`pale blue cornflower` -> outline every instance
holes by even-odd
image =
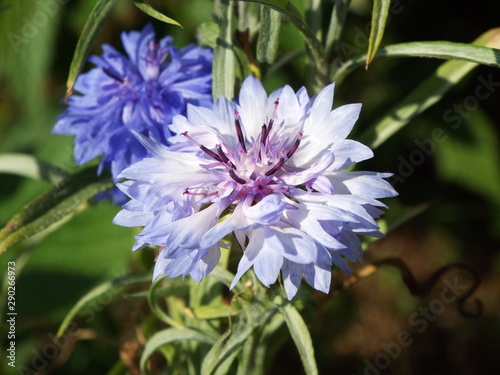
[[[59,117],[52,132],[59,134],[76,136],[74,151],[76,164],[82,165],[102,154],[98,174],[105,168],[109,168],[114,180],[124,168],[150,155],[133,134],[131,130],[144,134],[152,134],[159,141],[163,143],[172,135],[167,125],[171,123],[174,115],[186,113],[187,104],[209,107],[212,105],[211,88],[212,51],[191,45],[179,50],[172,45],[172,37],[168,36],[156,41],[153,27],[149,24],[141,31],[123,32],[121,36],[126,55],[119,52],[111,46],[104,44],[102,56],[91,56],[89,59],[96,67],[78,77],[74,88],[77,94],[68,97],[68,106]],[[119,191],[120,197],[125,198]]]
[[[197,282],[211,272],[218,262],[223,238],[233,232],[243,251],[233,286],[250,267],[265,286],[273,285],[281,271],[283,285],[290,300],[295,295],[303,276],[316,289],[327,293],[330,286],[332,265],[336,265],[346,272],[351,272],[345,259],[353,261],[362,259],[362,249],[357,234],[380,236],[375,219],[383,212],[376,207],[384,205],[375,199],[395,196],[396,192],[385,179],[391,174],[340,171],[352,164],[373,157],[372,151],[361,143],[346,139],[359,115],[361,106],[357,104],[345,105],[332,111],[334,84],[328,86],[311,99],[304,88],[295,93],[288,85],[274,92],[268,97],[260,82],[255,77],[248,77],[242,85],[238,105],[220,97],[211,109],[189,106],[186,116],[175,116],[170,129],[178,135],[168,140],[173,145],[168,148],[153,138],[138,134],[138,138],[153,156],[134,164],[118,176],[128,180],[118,185],[131,199],[113,221],[121,226],[143,226],[133,250],[149,245],[164,247],[155,264],[154,278],[164,275],[171,277],[191,275]]]

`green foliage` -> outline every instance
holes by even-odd
[[[213,71],[213,96],[215,100],[220,94],[231,100],[234,96],[235,72],[235,66],[236,62],[233,47],[233,30],[232,26],[233,20],[233,14],[232,3],[228,0],[221,0],[219,7],[219,35],[216,41],[216,45],[214,50]]]
[[[44,194],[25,207],[10,220],[5,227],[0,232],[0,254],[12,246],[21,241],[41,232],[61,220],[85,208],[90,200],[96,195],[105,191],[113,187],[113,183],[109,181],[101,181],[96,175],[96,167],[90,167],[79,172],[65,179],[62,183],[52,190]]]
[[[77,78],[84,66],[90,50],[95,39],[100,31],[106,17],[115,3],[116,3],[116,0],[97,0],[96,4],[88,18],[81,35],[78,41],[70,68],[66,85],[67,89],[66,97],[68,97],[72,94],[74,85]]]
[[[67,175],[61,168],[36,158],[31,155],[19,154],[9,154],[5,153],[0,155],[0,173],[13,174],[19,174],[20,176],[29,177],[34,179],[46,181],[56,186]]]
[[[135,5],[142,11],[152,17],[163,22],[170,24],[176,25],[182,27],[180,23],[179,23],[175,20],[164,15],[153,8],[144,0],[132,0]]]
[[[260,30],[256,48],[257,54],[257,59],[262,62],[273,63],[277,56],[279,43],[279,32],[281,24],[281,14],[267,7],[261,7],[260,19],[261,21],[261,30]]]
[[[366,68],[370,64],[374,57],[379,47],[382,40],[387,20],[389,14],[389,10],[391,1],[389,0],[374,0],[374,3],[372,15],[370,36],[369,40],[368,51],[366,57]]]

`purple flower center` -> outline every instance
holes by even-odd
[[[251,138],[250,146],[246,143],[238,112],[235,109],[235,128],[238,141],[235,147],[230,147],[224,140],[212,150],[199,143],[185,132],[181,134],[199,147],[213,162],[204,167],[221,177],[222,182],[229,182],[236,193],[235,199],[239,199],[248,194],[252,194],[256,203],[271,193],[285,193],[289,191],[289,187],[280,179],[280,172],[285,170],[287,160],[297,151],[302,135],[302,131],[291,137],[280,137],[280,130],[284,125],[284,121],[275,125],[277,109],[279,105],[279,99],[276,99],[272,117],[263,122],[261,133],[255,138]],[[185,194],[201,194],[191,192],[195,189],[187,188]],[[225,190],[227,184],[223,184],[218,186]],[[235,181],[237,185],[233,186]]]

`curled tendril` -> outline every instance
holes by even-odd
[[[458,310],[461,315],[468,318],[476,318],[482,315],[483,311],[483,303],[478,299],[474,300],[475,307],[475,311],[468,311],[465,306],[467,300],[477,289],[481,282],[479,277],[475,271],[466,265],[459,263],[453,263],[440,268],[433,273],[429,279],[421,283],[417,282],[414,276],[406,264],[398,258],[385,258],[365,267],[355,274],[345,280],[334,288],[337,293],[341,290],[345,290],[360,279],[370,275],[383,265],[390,266],[398,269],[401,273],[403,281],[413,295],[423,297],[429,295],[432,290],[439,281],[443,275],[455,269],[464,271],[468,273],[472,276],[473,280],[471,287],[458,299]]]

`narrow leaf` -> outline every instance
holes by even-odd
[[[368,50],[366,58],[366,68],[369,65],[378,49],[380,44],[383,37],[389,11],[391,0],[374,0],[374,3],[371,21],[371,28],[369,40]]]
[[[132,0],[135,5],[142,11],[152,17],[160,21],[170,24],[176,25],[182,28],[181,24],[175,20],[166,16],[153,8],[144,0]]]
[[[90,167],[69,176],[59,185],[53,189],[43,194],[26,206],[7,223],[6,227],[0,230],[0,254],[15,244],[36,234],[48,228],[52,225],[86,207],[90,199],[97,194],[113,188],[113,181],[101,180],[97,175],[95,167]]]
[[[136,283],[149,281],[152,275],[148,274],[138,274],[128,275],[104,282],[91,290],[80,299],[72,308],[64,318],[57,332],[57,337],[60,337],[66,329],[68,325],[83,308],[95,301],[99,301],[99,298],[104,295],[108,297],[112,297],[118,294],[126,287],[132,284]]]
[[[326,39],[325,55],[329,59],[333,54],[337,47],[337,44],[340,39],[351,0],[336,0],[333,6],[332,13]]]
[[[78,41],[70,68],[68,79],[66,85],[67,87],[66,98],[72,94],[75,82],[83,67],[93,42],[99,32],[106,17],[114,4],[117,0],[98,0],[89,17],[84,27],[81,35]]]
[[[254,3],[238,2],[238,31],[243,32],[248,31],[250,39],[253,39],[254,35],[255,35],[259,28],[260,5]]]
[[[359,138],[359,141],[374,149],[378,147],[408,123],[415,117],[440,100],[447,91],[465,77],[470,71],[478,65],[466,62],[449,61],[443,64],[428,78],[402,100],[389,110],[387,115],[367,129]]]
[[[217,265],[214,270],[210,273],[209,277],[212,277],[226,285],[229,288],[234,278],[234,274],[223,268],[218,265]],[[241,282],[238,282],[233,289],[235,293],[241,293],[245,290]]]
[[[226,332],[215,344],[206,356],[202,364],[202,368],[201,375],[222,374],[228,369],[247,340],[256,329],[257,325],[246,325],[241,323],[231,331]]]
[[[455,85],[477,66],[477,64],[468,62],[464,61],[449,61],[443,64],[428,78],[389,111],[387,115],[373,125],[362,134],[359,140],[374,149],[379,146],[408,123],[416,116],[440,100],[447,91]],[[474,43],[485,45],[491,47],[500,48],[500,27],[489,31],[478,38]],[[498,56],[498,50],[491,48],[475,46],[469,46],[479,48],[481,51],[489,53],[490,57],[494,55]]]
[[[314,61],[314,65],[317,71],[316,82],[315,81],[316,86],[323,86],[326,84],[327,78],[326,72],[327,68],[323,53],[324,53],[322,44],[316,37],[313,32],[305,22],[302,15],[290,0],[240,0],[238,1],[255,2],[271,8],[279,12],[287,18],[299,31],[302,35],[311,53],[311,55]]]
[[[171,343],[176,343],[182,341],[187,341],[192,340],[213,345],[217,341],[212,337],[196,331],[188,329],[169,328],[155,334],[147,341],[140,362],[141,373],[149,374],[146,365],[148,360],[151,355],[163,345]]]
[[[308,375],[314,375],[318,373],[316,362],[314,356],[314,350],[311,337],[306,325],[300,314],[294,306],[289,303],[287,303],[279,308],[284,317],[292,338],[297,348],[306,373]]]
[[[149,290],[148,295],[148,302],[153,313],[161,320],[167,324],[173,327],[180,329],[185,329],[184,325],[180,323],[173,318],[166,314],[162,309],[157,303],[157,296],[156,292],[157,288],[161,285],[165,278],[166,277],[160,277],[154,281]]]
[[[197,28],[196,33],[197,44],[203,47],[215,48],[216,46],[217,38],[219,34],[219,27],[216,23],[212,22],[204,22]]]
[[[376,53],[375,58],[402,57],[408,57],[412,56],[464,61],[496,67],[500,67],[500,50],[498,45],[494,48],[490,48],[475,44],[456,43],[443,41],[429,42],[414,42],[391,45],[382,48]],[[331,79],[337,82],[353,70],[363,65],[367,58],[367,55],[359,55],[349,60],[342,65]]]
[[[47,162],[41,160],[31,155],[25,154],[13,154],[4,154],[0,155],[0,173],[16,174],[17,175],[45,181],[50,183],[56,185],[63,180],[67,173],[58,167]]]
[[[257,59],[261,62],[272,63],[276,58],[278,52],[279,38],[279,34],[281,23],[281,14],[278,12],[268,7],[261,7],[261,13],[260,17],[261,27],[257,43]]]
[[[219,25],[219,34],[214,52],[213,71],[213,95],[214,99],[218,98],[220,95],[224,95],[228,100],[232,100],[234,95],[235,73],[235,55],[233,50],[232,35],[232,22],[233,16],[232,7],[229,0],[221,0],[219,11],[220,16]]]
[[[205,305],[193,308],[193,313],[197,319],[215,319],[228,318],[230,314],[233,316],[238,315],[240,311],[236,309],[232,309],[229,305],[220,305],[216,306],[210,305]]]

